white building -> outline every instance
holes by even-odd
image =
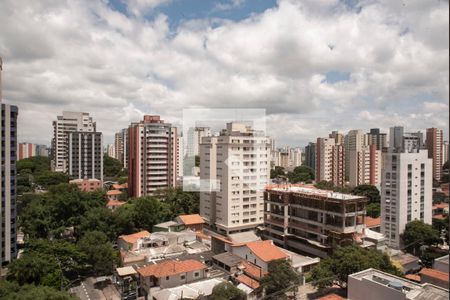
[[[115,134],[115,140],[114,145],[115,151],[115,155],[114,157],[120,161],[121,161],[124,168],[128,168],[128,129],[122,129],[122,130]]]
[[[358,152],[363,150],[363,148],[369,145],[369,136],[366,134],[361,130],[351,130],[345,137],[345,143],[344,141],[345,147],[345,177],[349,179],[350,173],[350,160],[351,162],[350,153],[354,151]]]
[[[210,226],[216,227],[219,232],[230,233],[253,229],[264,222],[264,189],[270,179],[270,141],[262,132],[253,130],[250,126],[239,123],[227,123],[227,129],[222,131],[219,137],[203,137],[200,149],[200,177],[201,181],[200,206],[200,212]],[[216,181],[220,182],[217,189],[209,189],[210,183],[213,188]]]
[[[195,156],[199,155],[199,148],[203,137],[208,137],[212,135],[211,130],[210,128],[206,127],[197,127],[193,128],[190,128],[188,131],[187,144],[188,142],[187,155],[190,156]]]
[[[421,220],[425,223],[432,224],[432,160],[428,158],[428,154],[427,150],[420,150],[412,152],[392,152],[395,150],[390,147],[390,152],[385,153],[381,184],[381,213],[382,219],[381,232],[386,235],[387,241],[390,246],[394,248],[401,248],[401,240],[400,236],[404,231],[406,224],[414,220]]]
[[[117,159],[116,156],[115,146],[111,144],[108,144],[106,147],[106,153],[109,157]]]
[[[389,300],[420,300],[424,299],[443,300],[448,299],[448,290],[429,284],[420,284],[386,273],[373,269],[369,269],[349,275],[348,278],[348,294],[347,296],[349,300],[378,300],[382,299]]]
[[[52,169],[57,172],[68,172],[68,165],[69,151],[68,134],[71,132],[96,132],[96,124],[88,113],[78,112],[63,112],[63,116],[58,116],[56,121],[53,121],[54,132],[52,142]]]

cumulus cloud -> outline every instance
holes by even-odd
[[[48,143],[52,134],[51,121],[64,110],[78,110],[91,112],[108,141],[112,142],[113,133],[146,114],[160,114],[169,122],[180,123],[182,109],[196,107],[225,108],[265,108],[269,114],[267,128],[280,144],[302,145],[335,129],[345,131],[355,128],[387,127],[400,124],[415,130],[431,126],[448,127],[449,76],[448,63],[448,2],[411,0],[404,6],[388,0],[365,0],[352,7],[337,0],[318,0],[310,1],[278,0],[278,6],[240,21],[200,19],[182,23],[176,28],[170,29],[168,17],[160,14],[145,20],[145,13],[169,1],[161,0],[131,0],[126,2],[129,14],[125,15],[103,2],[89,1],[24,1],[4,0],[0,12],[0,54],[4,59],[4,100],[20,107],[19,140]],[[329,81],[327,77],[330,72],[349,75],[338,81]],[[239,1],[226,3],[240,5]]]

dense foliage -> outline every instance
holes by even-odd
[[[425,245],[429,246],[440,242],[439,230],[434,229],[432,225],[426,224],[418,220],[414,220],[406,225],[405,229],[402,235],[402,239],[405,247],[407,251],[415,254],[419,252],[421,246]]]
[[[214,287],[211,295],[208,299],[215,300],[242,300],[246,299],[246,294],[232,284],[228,282],[224,282]]]
[[[270,170],[270,177],[271,179],[275,179],[279,177],[287,175],[283,167],[279,166],[275,166],[275,168]]]
[[[336,284],[344,288],[347,286],[347,281],[348,275],[370,268],[374,268],[379,270],[399,276],[401,276],[401,272],[392,264],[388,256],[376,250],[370,249],[366,249],[356,246],[338,247],[331,256],[321,261],[318,266],[313,269],[311,274],[312,284],[319,289],[330,287]]]
[[[44,286],[26,285],[22,285],[22,286],[15,282],[0,280],[0,299],[9,300],[73,300],[78,299],[65,292],[60,291],[54,288]]]
[[[306,166],[301,165],[303,166],[296,167],[293,171],[288,173],[289,182],[292,183],[298,183],[302,182],[307,183],[312,183],[312,182],[315,178],[314,170]]]
[[[113,178],[117,177],[126,176],[126,172],[123,169],[122,163],[118,160],[107,155],[104,155],[103,161],[104,177],[109,178]]]
[[[351,188],[343,186],[336,186],[331,182],[324,181],[320,181],[314,185],[316,188],[326,190],[330,190],[335,192],[346,193],[351,193]]]
[[[33,191],[35,178],[38,177],[47,172],[50,172],[50,159],[47,157],[33,157],[17,161],[17,185],[18,195],[29,192]]]
[[[261,281],[262,287],[264,288],[267,295],[273,294],[273,293],[284,290],[292,286],[300,284],[300,279],[299,275],[295,272],[288,261],[284,260],[276,260],[269,263],[269,274],[263,277]]]

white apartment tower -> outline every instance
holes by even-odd
[[[206,127],[197,127],[193,128],[190,128],[188,131],[187,144],[188,142],[187,155],[188,157],[200,155],[199,154],[199,146],[201,142],[203,137],[208,137],[212,135],[211,130],[210,128]]]
[[[428,224],[432,224],[432,159],[428,158],[428,151],[418,148],[410,148],[412,151],[404,151],[398,148],[390,147],[388,153],[385,153],[381,182],[381,212],[382,220],[381,231],[386,237],[389,245],[394,248],[401,248],[402,244],[400,235],[404,232],[406,224],[414,220],[420,220]]]
[[[115,147],[115,158],[119,160],[122,164],[124,168],[128,168],[128,129],[122,129],[121,131],[115,134],[114,149]]]
[[[227,129],[222,131],[219,136],[211,137],[204,137],[200,146],[200,175],[201,181],[200,206],[200,212],[202,216],[210,226],[219,232],[229,234],[235,232],[250,230],[264,223],[264,190],[270,179],[270,139],[261,131],[256,131],[250,126],[240,123],[227,123]]]
[[[345,148],[345,170],[346,168],[345,176],[348,180],[350,176],[350,154],[352,151],[359,152],[365,147],[369,145],[369,141],[367,133],[366,135],[362,130],[351,130],[345,137],[345,142],[344,140]]]
[[[78,112],[63,112],[63,116],[58,116],[56,121],[53,121],[54,132],[52,142],[52,169],[57,172],[68,172],[69,146],[69,132],[96,132],[96,124],[88,113]]]

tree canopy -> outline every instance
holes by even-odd
[[[298,274],[294,270],[291,266],[289,262],[285,260],[276,260],[269,263],[269,271],[268,275],[264,276],[261,281],[261,286],[265,289],[267,296],[278,291],[284,290],[294,285],[298,285],[300,282],[300,278]]]
[[[15,282],[0,280],[0,299],[9,300],[73,300],[78,299],[74,296],[72,296],[66,292],[60,291],[54,288],[44,286],[26,285],[22,285],[22,286]]]
[[[331,182],[324,181],[320,181],[314,185],[316,188],[326,190],[330,190],[335,192],[346,193],[350,193],[351,191],[352,190],[348,187],[344,186],[336,186]]]
[[[366,249],[356,246],[349,246],[345,247],[338,247],[331,256],[321,261],[318,266],[313,269],[311,273],[312,284],[319,289],[330,287],[334,284],[336,284],[343,288],[347,287],[347,281],[348,275],[370,268],[374,268],[385,272],[400,276],[401,272],[394,266],[387,255],[372,249]]]
[[[104,155],[103,160],[103,166],[104,172],[103,172],[105,177],[109,177],[110,178],[120,176],[122,175],[121,172],[123,169],[122,163],[118,160],[107,155]]]
[[[284,168],[280,166],[275,166],[275,168],[273,169],[271,169],[270,174],[271,179],[273,179],[277,178],[281,176],[285,176],[286,174]]]
[[[434,229],[432,225],[426,224],[419,220],[414,220],[406,225],[405,229],[402,235],[402,239],[405,247],[407,251],[415,253],[419,250],[420,246],[425,245],[432,245],[440,242],[439,230]]]
[[[212,300],[242,300],[246,299],[246,294],[242,291],[229,282],[224,282],[214,287],[211,295],[209,298]]]
[[[64,173],[48,171],[44,171],[35,177],[35,183],[45,188],[63,183],[68,183],[70,179],[70,177],[68,174]]]
[[[297,183],[301,182],[310,183],[315,179],[315,175],[314,170],[309,167],[305,166],[301,165],[303,166],[296,167],[293,171],[293,172],[288,173],[288,176],[290,183]]]
[[[380,203],[381,199],[379,190],[376,186],[370,185],[364,184],[366,185],[360,185],[352,189],[351,192],[353,195],[364,196],[368,198],[369,203]]]

